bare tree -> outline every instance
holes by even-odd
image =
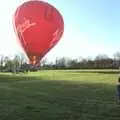
[[[41,61],[40,63],[42,67],[46,66],[48,62],[47,57],[44,57]]]
[[[104,54],[99,54],[101,55],[97,55],[95,59],[95,66],[98,68],[105,68],[105,67],[107,63],[107,60],[110,58],[108,56]]]
[[[4,56],[2,55],[0,55],[0,70],[4,69],[3,68],[4,62]]]
[[[113,65],[118,68],[120,68],[120,52],[117,52],[113,54],[114,60],[113,61]]]
[[[27,63],[27,59],[25,55],[22,53],[20,53],[19,57],[20,55],[20,65],[24,65],[22,64]]]

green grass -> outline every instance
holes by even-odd
[[[115,104],[114,98],[115,94],[115,85],[118,75],[118,71],[110,70],[73,70],[56,70],[58,71],[52,70],[41,71],[33,73],[29,73],[28,75],[20,74],[14,75],[10,73],[0,73],[0,120],[102,120],[120,120],[120,106]]]

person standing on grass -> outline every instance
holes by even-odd
[[[117,102],[116,100],[117,104],[120,104],[120,77],[119,77],[116,85],[117,97]]]

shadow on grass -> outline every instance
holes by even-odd
[[[14,75],[0,75],[0,118],[3,120],[34,120],[32,119],[39,120],[39,119],[46,120],[102,120],[100,119],[109,120],[118,120],[120,117],[119,110],[119,106],[115,105],[113,95],[114,97],[114,86],[101,83],[98,84],[94,83],[85,83],[81,81],[77,82],[73,81],[65,81],[61,80],[57,81],[53,80],[44,80],[39,77],[35,77]]]

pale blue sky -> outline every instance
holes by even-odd
[[[107,54],[111,57],[116,51],[120,51],[120,0],[44,0],[55,6],[61,13],[63,16],[65,24],[65,31],[63,36],[60,41],[46,56],[48,59],[53,60],[57,57],[61,57],[63,56],[75,58],[74,57],[82,56],[85,57],[91,56],[94,57],[99,54]],[[0,44],[0,54],[9,55],[13,55],[19,52],[23,52],[17,41],[16,37],[13,30],[12,21],[12,16],[14,13],[17,7],[26,0],[11,0],[7,1],[1,1],[0,8],[0,13],[1,17],[0,22],[1,29],[0,30]]]

